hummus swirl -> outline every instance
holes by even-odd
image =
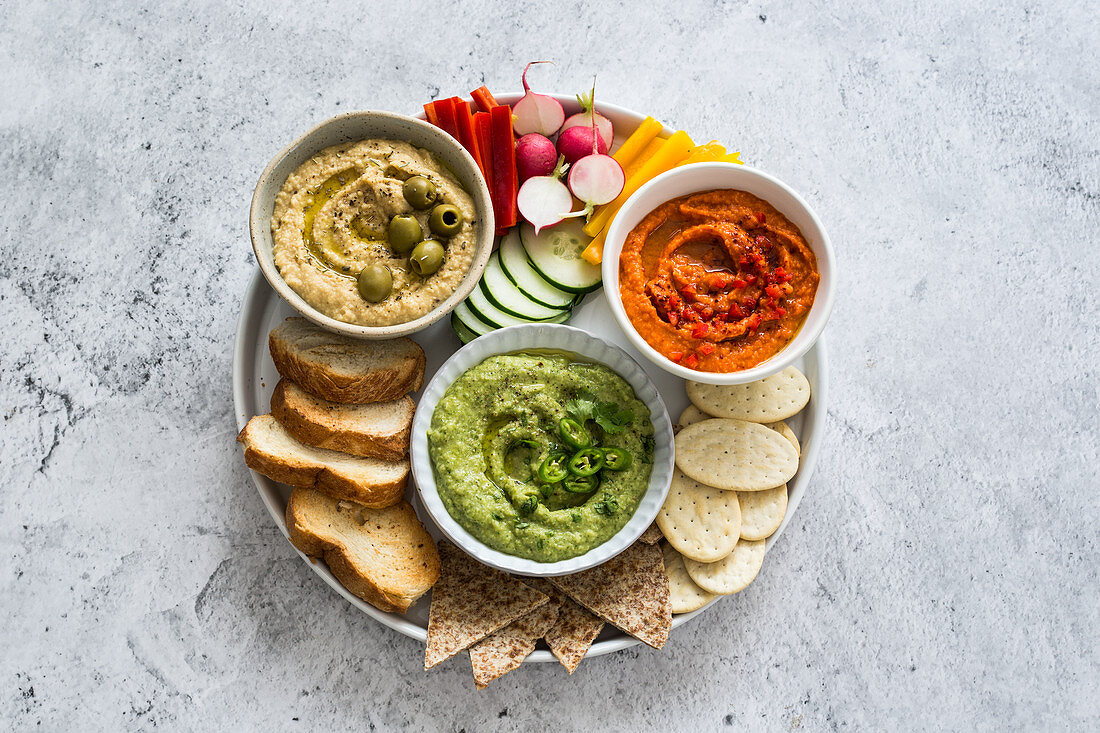
[[[625,311],[637,331],[650,345],[675,362],[699,371],[730,372],[751,368],[777,353],[795,336],[813,303],[819,279],[815,255],[798,229],[770,204],[742,190],[714,190],[673,199],[652,210],[628,235],[620,257],[620,291]]]
[[[478,223],[473,201],[451,172],[430,152],[396,140],[367,140],[326,148],[298,168],[288,178],[277,196],[272,219],[273,253],[276,266],[286,283],[315,309],[339,321],[368,326],[392,325],[413,320],[431,311],[456,290],[473,262]],[[437,185],[440,203],[452,204],[460,210],[465,220],[457,234],[440,240],[446,250],[441,268],[433,274],[421,278],[410,269],[407,256],[394,253],[386,243],[386,228],[392,216],[413,215],[427,234],[430,211],[413,210],[402,194],[403,182],[413,176],[423,176]],[[390,296],[375,304],[360,297],[355,278],[364,267],[377,264],[390,268],[394,283]]]
[[[501,552],[542,562],[553,562],[582,554],[608,540],[628,522],[646,492],[652,470],[654,429],[645,403],[638,399],[627,381],[603,364],[576,361],[567,353],[518,353],[493,356],[468,370],[449,387],[435,407],[426,438],[440,499],[449,514],[478,540]],[[563,448],[559,425],[575,400],[583,398],[614,404],[632,417],[628,425],[611,435],[590,420],[586,428],[603,448],[620,450],[633,458],[622,470],[603,470],[590,493],[575,493],[537,479],[537,467],[555,451]]]

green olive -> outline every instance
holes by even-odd
[[[438,199],[439,193],[435,184],[424,176],[413,176],[405,181],[403,187],[403,195],[407,202],[416,209],[426,209],[432,206]]]
[[[426,277],[436,272],[441,267],[444,256],[444,247],[437,241],[429,239],[422,242],[415,247],[410,256],[410,267],[416,274]]]
[[[458,233],[464,220],[462,213],[456,206],[448,204],[440,204],[433,209],[429,219],[429,226],[432,232],[438,235],[450,237]]]
[[[397,215],[392,218],[387,229],[387,240],[391,249],[398,254],[405,254],[414,248],[423,238],[423,230],[417,219],[410,215]]]
[[[357,280],[357,288],[362,298],[369,302],[380,302],[389,296],[392,290],[393,281],[390,269],[382,265],[374,264],[366,267],[360,271]]]

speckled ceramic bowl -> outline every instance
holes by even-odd
[[[449,314],[476,286],[486,266],[492,250],[495,226],[489,190],[475,161],[455,139],[429,123],[411,117],[380,111],[358,111],[340,115],[318,124],[278,153],[261,174],[252,199],[249,224],[253,248],[259,265],[269,284],[295,309],[312,322],[326,329],[353,337],[368,339],[394,338],[421,330]],[[429,313],[408,322],[384,326],[365,326],[346,323],[324,315],[310,305],[283,280],[273,260],[271,223],[276,197],[288,177],[303,163],[322,149],[339,144],[367,139],[392,139],[405,141],[435,153],[456,176],[472,197],[480,223],[472,265],[454,293]]]
[[[650,180],[628,199],[610,225],[603,252],[602,270],[605,296],[616,320],[633,345],[647,358],[662,369],[684,379],[713,384],[732,385],[756,381],[781,371],[805,354],[821,335],[832,309],[835,290],[835,263],[830,239],[821,221],[802,197],[787,185],[765,172],[743,165],[713,162],[693,164],[675,168]],[[665,202],[683,195],[713,189],[734,189],[746,191],[770,203],[798,227],[816,256],[820,279],[814,302],[801,327],[792,340],[777,353],[754,367],[734,372],[720,373],[693,370],[674,362],[658,351],[641,337],[625,312],[619,291],[619,259],[625,240],[633,228],[651,211]]]
[[[577,572],[604,563],[630,546],[652,523],[663,504],[671,483],[674,465],[672,424],[664,404],[651,380],[636,361],[620,348],[577,328],[562,325],[532,324],[498,329],[476,339],[460,349],[439,369],[424,390],[414,417],[410,450],[413,474],[421,503],[444,534],[459,547],[482,563],[512,573],[530,576],[556,576]],[[654,459],[648,487],[635,513],[623,528],[605,542],[579,556],[551,563],[539,562],[494,550],[475,538],[450,515],[439,496],[427,444],[427,434],[436,405],[447,389],[461,375],[490,356],[535,348],[567,351],[605,365],[625,379],[649,410],[654,429]]]

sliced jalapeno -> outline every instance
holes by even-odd
[[[623,449],[615,447],[608,447],[603,449],[605,467],[614,471],[621,471],[626,469],[632,464],[633,458],[631,454]]]
[[[562,485],[565,490],[572,493],[584,494],[593,492],[599,487],[599,478],[594,474],[584,476],[570,475],[563,481]]]
[[[574,475],[579,476],[590,476],[596,474],[604,465],[604,452],[598,448],[588,447],[590,448],[583,448],[575,453],[569,460],[567,466],[569,472]]]
[[[576,449],[584,448],[591,445],[591,438],[588,432],[580,422],[571,418],[562,418],[559,422],[559,431],[563,440],[570,446]]]
[[[559,482],[566,478],[569,474],[567,466],[569,459],[569,455],[562,451],[551,451],[539,466],[537,470],[537,474],[541,482],[548,484],[554,484]]]

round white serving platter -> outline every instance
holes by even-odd
[[[270,396],[279,377],[268,352],[268,333],[286,318],[299,315],[268,285],[257,267],[244,297],[235,339],[233,366],[233,397],[238,430],[253,416],[270,412]],[[824,436],[827,395],[827,364],[823,337],[795,365],[807,376],[813,396],[804,411],[787,421],[799,438],[802,451],[798,472],[788,484],[788,509],[780,527],[765,543],[769,551],[791,520],[808,486]],[[624,333],[619,329],[601,291],[589,294],[567,323],[615,344],[632,356],[651,378],[661,396],[674,423],[688,403],[683,380],[664,371],[638,353]],[[389,627],[422,642],[426,640],[430,592],[404,614],[382,612],[347,591],[322,562],[298,554],[330,586],[355,607]],[[427,358],[425,384],[461,344],[446,318],[411,336],[423,347]],[[283,535],[287,535],[285,512],[291,489],[254,472],[250,472],[262,500]],[[614,122],[616,148],[645,117],[621,107],[599,102],[599,110]],[[595,657],[642,643],[608,624],[587,653]],[[436,541],[443,536],[419,502],[411,482],[405,494]],[[721,596],[695,612],[673,616],[673,630],[721,600]],[[557,662],[546,648],[539,648],[526,659],[531,662]],[[580,111],[574,97],[554,94],[569,114]],[[497,96],[502,103],[511,104],[520,97],[518,93]],[[767,558],[761,573],[770,571]]]

